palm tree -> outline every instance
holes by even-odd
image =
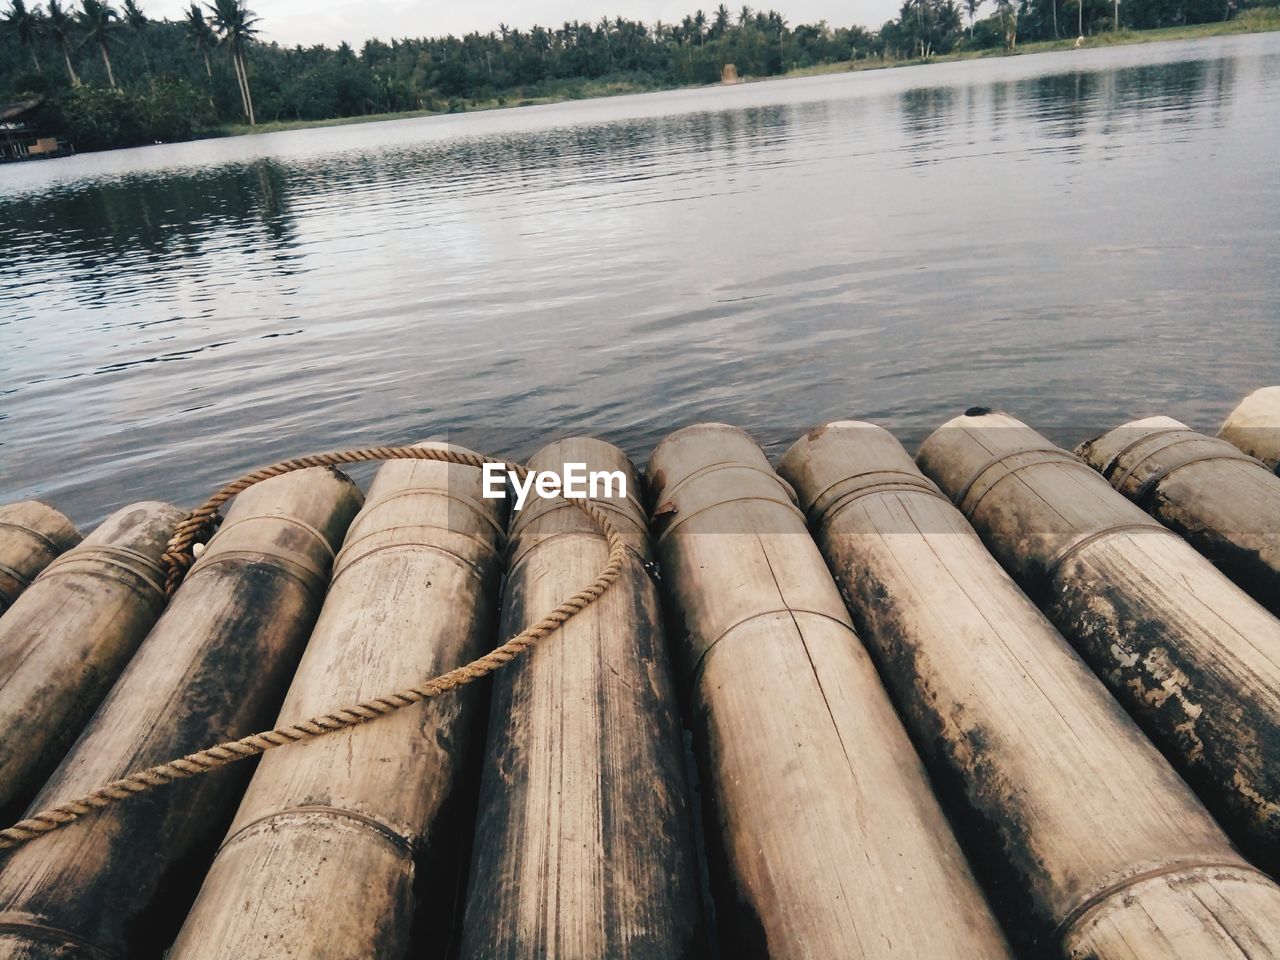
[[[738,19],[739,26],[745,26],[750,22],[752,15],[752,11],[750,7],[744,4],[739,12]]]
[[[209,52],[216,42],[217,38],[197,3],[192,2],[190,8],[185,12],[183,24],[188,42],[194,51],[202,55],[206,69],[207,77],[212,78],[212,73]]]
[[[634,32],[631,24],[620,16],[615,16],[613,27],[615,35],[618,36],[624,55],[634,52]]]
[[[969,20],[970,37],[973,38],[974,32],[974,24],[976,12],[983,0],[964,0],[964,4]]]
[[[28,49],[37,73],[42,73],[42,68],[37,55],[36,42],[41,26],[41,18],[38,9],[28,9],[24,0],[12,0],[11,9],[6,18],[15,31],[20,44]]]
[[[715,12],[712,31],[714,39],[724,36],[729,30],[731,14],[726,5],[721,3]]]
[[[71,40],[74,29],[74,19],[61,5],[60,0],[48,0],[47,16],[45,26],[49,36],[53,38],[63,53],[65,65],[73,86],[80,86],[81,81],[75,70],[70,56]]]
[[[245,57],[245,48],[254,41],[259,31],[255,26],[261,19],[244,5],[243,0],[215,0],[211,8],[213,26],[220,35],[220,43],[228,48],[232,59],[240,89],[245,114],[251,126],[256,125]]]
[[[82,8],[78,16],[80,23],[86,32],[85,41],[95,42],[100,49],[110,85],[114,90],[117,86],[109,54],[109,42],[118,25],[119,15],[107,0],[81,0]]]
[[[545,62],[550,46],[550,37],[546,29],[536,24],[530,29],[530,37],[532,45],[538,50],[540,60]]]
[[[137,4],[136,0],[123,0],[123,21],[134,33],[143,56],[145,70],[150,78],[152,72],[147,48],[146,33],[150,21]]]
[[[781,69],[785,72],[786,68],[785,63],[784,40],[788,23],[784,16],[772,10],[766,14],[766,21],[772,28],[777,29]]]
[[[606,47],[611,71],[614,69],[615,61],[610,34],[612,27],[611,22],[607,16],[601,18],[598,29],[599,35],[603,38]]]

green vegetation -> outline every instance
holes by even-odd
[[[717,82],[729,62],[746,78],[809,74],[1069,47],[1083,34],[1087,46],[1280,28],[1279,0],[905,0],[899,16],[874,31],[819,23],[791,25],[782,14],[743,7],[734,14],[722,3],[710,16],[699,10],[676,24],[646,24],[621,18],[523,30],[501,24],[495,32],[421,39],[368,40],[358,54],[351,46],[286,47],[259,41],[259,18],[240,0],[216,0],[206,7],[193,2],[181,21],[149,20],[136,0],[125,0],[118,11],[109,0],[80,0],[73,11],[66,0],[12,0],[0,24],[0,100],[41,99],[41,126],[85,150],[176,140],[208,135],[537,103]],[[979,20],[987,3],[995,9]]]
[[[1122,29],[1118,31],[1107,31],[1086,38],[1082,46],[1086,48],[1194,39],[1255,32],[1280,31],[1280,8],[1255,8],[1244,12],[1232,20],[1143,30]],[[790,78],[963,60],[1076,49],[1076,38],[1020,42],[1012,49],[1001,46],[975,47],[963,42],[956,44],[949,53],[918,57],[879,60],[872,58],[836,64],[825,64],[789,70],[784,76]]]
[[[81,85],[45,102],[42,123],[48,130],[55,130],[81,150],[108,149],[112,147],[189,139],[195,133],[212,127],[217,121],[207,99],[182,79],[164,78],[155,82],[149,90],[127,93],[117,89]]]

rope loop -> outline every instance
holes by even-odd
[[[586,514],[605,537],[609,550],[607,562],[595,579],[524,630],[481,657],[445,673],[396,691],[301,721],[220,744],[142,770],[110,782],[82,796],[42,810],[0,832],[0,851],[13,849],[135,795],[285,746],[358,726],[435,697],[456,691],[506,666],[594,603],[618,580],[627,556],[627,544],[605,511],[587,499],[560,497]],[[194,562],[193,547],[221,523],[221,506],[255,484],[296,470],[400,459],[435,461],[482,469],[485,463],[500,464],[522,480],[527,474],[525,466],[455,448],[443,447],[398,446],[357,449],[304,456],[260,468],[221,488],[179,523],[163,557],[167,595],[172,596]]]

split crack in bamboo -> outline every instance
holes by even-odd
[[[15,848],[125,799],[175,781],[187,779],[279,747],[357,726],[464,686],[495,672],[547,637],[598,599],[618,579],[627,551],[625,542],[604,511],[585,499],[561,497],[587,515],[606,538],[609,548],[608,561],[594,580],[529,627],[486,654],[462,666],[399,691],[353,704],[326,714],[214,746],[122,777],[78,798],[44,809],[0,832],[0,851]],[[221,505],[255,484],[296,470],[373,461],[402,459],[436,461],[482,469],[485,462],[502,464],[523,480],[528,468],[495,458],[448,448],[416,447],[377,447],[304,456],[258,469],[225,486],[179,523],[162,559],[167,567],[166,592],[171,597],[193,562],[192,548],[198,537],[212,529]]]

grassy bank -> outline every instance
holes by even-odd
[[[562,81],[547,89],[516,91],[485,101],[452,102],[446,109],[375,114],[320,120],[270,121],[251,127],[246,124],[227,124],[205,132],[208,137],[230,136],[396,120],[458,112],[470,112],[640,93],[669,88],[626,80],[601,80],[597,81]],[[1082,47],[1088,48],[1151,43],[1280,30],[1280,9],[1254,9],[1230,21],[1141,31],[1122,30],[1085,37]],[[1012,51],[996,48],[957,51],[924,59],[885,60],[876,58],[797,69],[776,77],[746,78],[750,82],[756,82],[975,59],[980,59],[1076,49],[1076,38],[1020,44]]]
[[[1139,31],[1123,30],[1086,36],[1081,47],[1086,49],[1112,46],[1186,40],[1238,34],[1280,31],[1280,9],[1255,9],[1228,21]],[[882,60],[877,58],[791,70],[782,78],[792,78],[966,60],[991,58],[1076,49],[1076,37],[1033,42],[1018,45],[1012,52],[1001,48],[969,50],[960,49],[947,54],[925,58]]]
[[[373,114],[321,120],[295,120],[263,122],[251,127],[246,124],[226,124],[207,132],[207,136],[232,136],[302,129],[328,127],[456,113],[531,106],[577,100],[650,92],[666,88],[656,84],[648,84],[626,80],[600,80],[594,81],[555,83],[550,90],[514,91],[488,100],[457,102],[444,109]]]

